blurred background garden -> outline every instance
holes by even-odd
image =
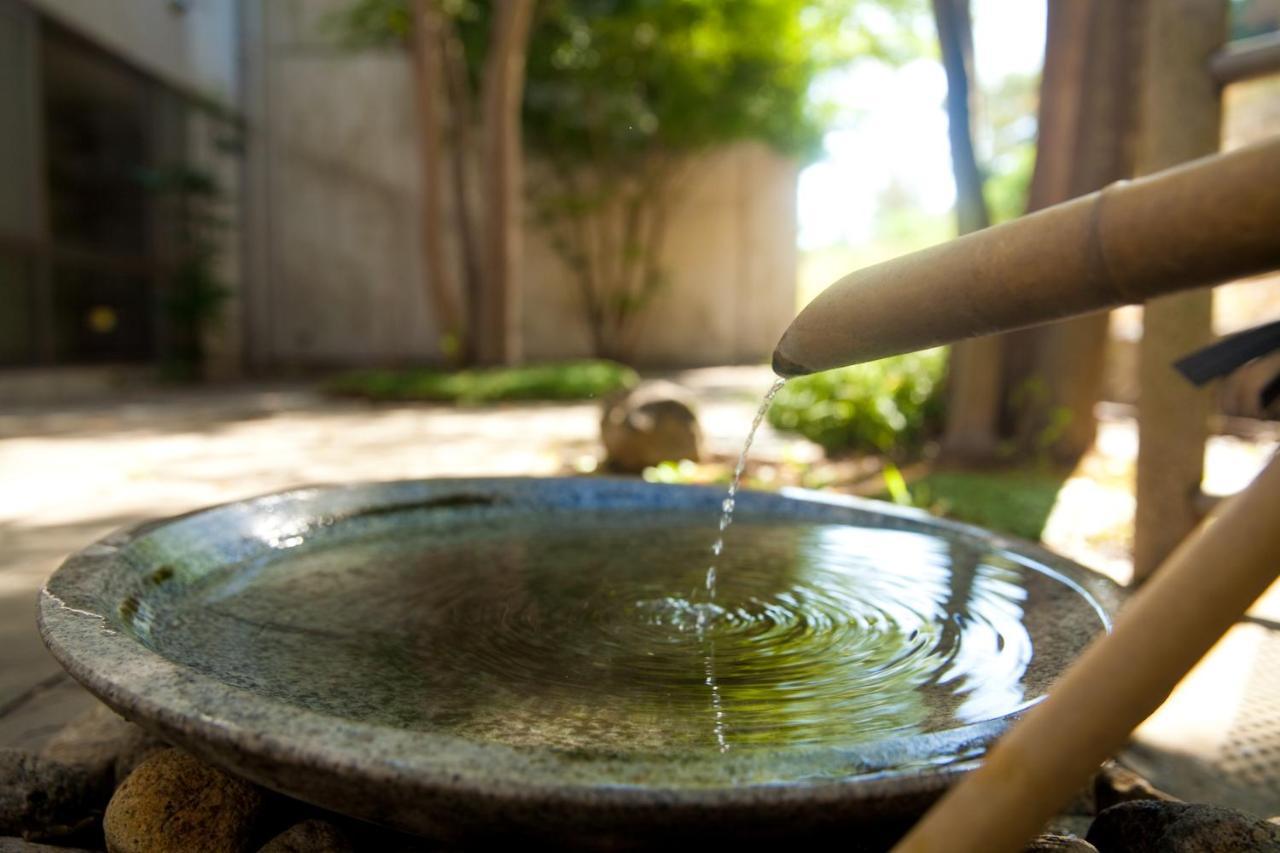
[[[625,475],[661,482],[726,483],[772,372],[767,363],[779,335],[799,309],[839,276],[1146,172],[1139,141],[1166,131],[1144,125],[1145,65],[1158,41],[1143,16],[1166,0],[1118,3],[1107,0],[540,0],[536,4],[454,0],[0,0],[0,696],[0,734],[7,743],[40,737],[76,711],[77,692],[41,647],[30,618],[33,593],[66,554],[119,526],[267,491],[318,482],[467,475]],[[1125,582],[1150,570],[1215,500],[1245,485],[1280,443],[1279,411],[1258,396],[1277,366],[1258,363],[1205,391],[1183,390],[1169,359],[1280,313],[1275,278],[1244,281],[1173,304],[1157,335],[1137,307],[792,380],[778,393],[745,474],[748,488],[821,488],[913,506],[1045,544]],[[1225,150],[1280,133],[1280,74],[1221,75],[1207,122]],[[1216,50],[1275,50],[1280,19],[1277,0],[1199,3],[1221,27]],[[1145,464],[1182,480],[1156,480],[1144,505],[1139,475],[1142,395],[1149,429],[1169,418],[1192,426]]]
[[[633,371],[580,359],[603,358],[643,372],[764,362],[788,317],[838,276],[1131,175],[1140,52],[1136,11],[1069,12],[1052,4],[993,0],[931,5],[918,0],[870,2],[544,2],[521,14],[483,3],[349,0],[313,4],[7,2],[6,203],[0,234],[3,312],[0,385],[12,405],[134,393],[163,381],[225,383],[314,376],[323,392],[383,401],[585,400],[636,381]],[[1073,329],[1013,335],[961,373],[992,377],[977,397],[948,381],[946,352],[916,355],[794,383],[782,393],[768,423],[816,442],[830,459],[870,454],[891,463],[885,493],[1036,537],[1062,476],[1091,444],[1095,402],[1136,403],[1141,311],[1133,308]],[[1034,469],[1013,479],[1029,517],[1009,506],[981,507],[982,483],[957,503],[946,494],[966,479],[929,477],[918,490],[896,475],[934,458],[952,407],[951,461]],[[1222,142],[1230,148],[1274,133],[1279,118],[1274,78],[1225,87]],[[1219,290],[1211,332],[1226,334],[1279,307],[1266,282]],[[1230,38],[1266,39],[1278,15],[1273,3],[1231,2]],[[808,464],[775,472],[779,482],[826,486],[847,482],[846,467]],[[670,459],[650,477],[723,479],[723,458],[697,469]],[[1220,415],[1263,416],[1245,389],[1221,393]],[[534,365],[532,372],[475,373],[499,365]],[[1042,79],[1047,46],[1057,73]]]

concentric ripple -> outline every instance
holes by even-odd
[[[850,745],[901,732],[927,732],[1004,716],[1040,696],[1064,655],[1074,655],[1103,624],[1090,601],[1056,575],[1001,552],[916,532],[826,524],[781,523],[743,517],[729,531],[714,602],[707,598],[708,530],[705,519],[674,513],[582,513],[538,525],[525,519],[459,521],[447,529],[409,526],[396,540],[320,535],[259,564],[235,567],[182,592],[139,633],[155,650],[223,679],[319,711],[516,746],[561,748],[608,756],[679,748],[727,751],[777,747]]]

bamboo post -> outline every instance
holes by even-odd
[[[796,317],[775,348],[772,366],[781,375],[799,375],[1140,301],[1159,295],[1215,284],[1280,267],[1280,147],[1280,138],[1204,159],[1137,180],[1113,184],[1103,190],[952,241],[855,272],[829,287]]]
[[[1094,641],[1053,687],[1048,697],[998,741],[981,766],[947,794],[895,848],[896,853],[997,853],[1020,850],[1092,775],[1100,764],[1122,746],[1133,729],[1161,704],[1177,683],[1265,590],[1280,571],[1280,524],[1276,523],[1280,499],[1280,458],[1275,458],[1247,489],[1224,502],[1171,556],[1122,611],[1111,634]]]
[[[1139,357],[1138,450],[1133,565],[1133,583],[1143,582],[1196,525],[1211,402],[1210,389],[1193,386],[1176,373],[1172,365],[1180,357],[1209,343],[1212,336],[1212,291],[1200,290],[1155,298],[1145,303]],[[1209,70],[1208,59],[1227,37],[1227,0],[1162,0],[1146,8],[1140,105],[1141,123],[1134,166],[1138,174],[1149,174],[1217,151],[1220,146],[1220,91]]]

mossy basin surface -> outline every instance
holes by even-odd
[[[1118,595],[1110,582],[1038,548],[886,505],[810,493],[741,493],[722,556],[712,557],[721,490],[604,479],[476,479],[421,481],[310,488],[230,504],[116,533],[71,558],[47,583],[40,604],[41,632],[71,674],[123,713],[228,768],[288,794],[374,821],[438,836],[516,831],[596,840],[728,827],[756,832],[909,818],[979,759],[986,746],[1107,626]],[[714,598],[704,583],[711,562],[717,566]]]

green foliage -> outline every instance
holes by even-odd
[[[350,4],[331,13],[321,20],[321,27],[344,44],[352,48],[395,46],[402,44],[409,38],[412,30],[412,16],[409,6],[409,0],[356,0]]]
[[[1034,541],[1039,539],[1064,479],[1061,475],[1046,470],[940,471],[929,474],[910,486],[910,503],[933,513]]]
[[[1007,457],[1021,456],[1035,461],[1041,465],[1050,465],[1055,459],[1055,449],[1064,438],[1072,425],[1075,415],[1069,406],[1052,404],[1050,388],[1042,375],[1032,375],[1019,383],[1009,392],[1007,406],[1017,429],[1000,451]]]
[[[943,349],[934,349],[793,379],[780,390],[767,416],[774,428],[797,432],[824,447],[829,453],[847,451],[884,453],[900,459],[917,450],[938,429],[942,418],[942,384],[947,356]]]
[[[189,165],[180,163],[140,173],[137,177],[142,187],[166,206],[166,218],[172,230],[177,257],[166,273],[161,303],[167,323],[169,340],[162,370],[171,378],[185,380],[198,379],[205,357],[203,339],[205,331],[219,320],[231,291],[215,272],[222,249],[221,238],[229,226],[223,212],[224,196],[213,174]]]
[[[1018,217],[1025,212],[1028,192],[1035,162],[1036,144],[1036,114],[1039,91],[1039,79],[1037,75],[1012,74],[1002,78],[984,99],[986,109],[981,112],[978,143],[984,159],[984,193],[994,224]]]
[[[450,372],[425,369],[391,370],[362,370],[345,373],[327,382],[324,389],[332,394],[390,401],[447,401],[473,404],[511,400],[578,400],[595,398],[613,391],[633,387],[639,379],[633,370],[617,363],[601,360],[591,360],[507,368],[476,369]]]
[[[701,483],[706,482],[704,473],[698,464],[686,459],[664,461],[643,470],[642,475],[644,481],[667,484],[678,484]],[[728,482],[730,476],[726,475],[718,479]]]
[[[1035,162],[1035,143],[1028,142],[1011,149],[1006,156],[995,162],[985,182],[983,190],[993,225],[1016,218],[1026,213],[1028,193]]]
[[[618,157],[656,144],[668,151],[691,151],[738,139],[757,139],[785,152],[806,156],[818,153],[825,109],[811,102],[809,88],[816,74],[867,54],[896,61],[921,49],[904,22],[922,6],[921,0],[885,0],[852,4],[821,0],[540,0],[528,47],[524,109],[526,143],[546,156],[593,159],[603,151]],[[325,28],[351,47],[404,44],[413,29],[409,0],[355,0],[325,20]],[[487,47],[492,4],[473,0],[441,0],[441,8],[457,29],[474,79],[479,79]]]
[[[891,462],[886,461],[882,473],[882,477],[889,500],[896,504],[906,506],[914,506],[915,502],[907,484],[904,476],[899,468]]]
[[[668,152],[692,152],[737,139],[757,139],[787,153],[811,157],[818,149],[823,121],[807,96],[814,75],[841,56],[832,44],[840,30],[828,7],[807,0],[590,0],[545,0],[531,41],[525,99],[525,129],[530,146],[550,157],[619,160],[658,148]]]

